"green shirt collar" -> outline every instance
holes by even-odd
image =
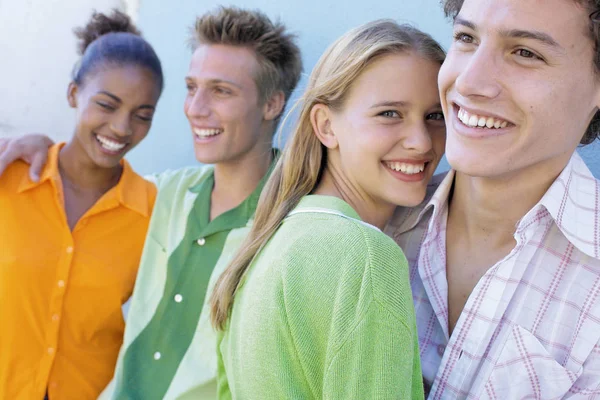
[[[196,214],[200,226],[204,226],[201,235],[208,236],[217,232],[243,227],[253,218],[261,192],[266,182],[273,170],[280,155],[279,150],[273,148],[273,160],[269,168],[252,193],[241,203],[236,207],[220,215],[208,224],[210,208],[210,197],[214,184],[214,171],[211,171],[209,175],[203,181],[188,190],[198,195],[192,212]]]
[[[361,219],[357,212],[347,203],[338,197],[323,195],[307,195],[300,200],[294,211],[313,209],[323,209],[334,210],[341,213],[346,216],[354,219],[361,220]]]

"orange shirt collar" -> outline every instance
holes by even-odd
[[[134,172],[129,163],[124,158],[120,162],[123,168],[122,176],[114,190],[110,190],[107,194],[111,198],[105,199],[109,201],[113,200],[147,218],[152,211],[149,205],[149,196],[144,179]],[[57,189],[56,183],[60,183],[61,179],[58,167],[58,157],[60,151],[65,144],[64,142],[51,146],[48,153],[48,159],[40,178],[39,182],[35,182],[30,179],[28,174],[24,175],[18,190],[19,193],[35,188],[49,181]]]

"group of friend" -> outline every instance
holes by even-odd
[[[436,41],[416,28],[386,20],[372,21],[347,32],[326,50],[312,71],[300,99],[286,118],[282,113],[302,74],[301,54],[294,35],[259,11],[224,6],[197,18],[190,37],[192,51],[184,107],[199,165],[140,178],[122,157],[147,136],[164,85],[160,59],[124,13],[94,14],[86,26],[76,30],[81,52],[66,97],[75,112],[74,137],[67,143],[53,143],[46,135],[32,134],[0,141],[0,316],[0,399],[424,399],[600,399],[600,185],[575,150],[600,137],[600,5],[595,0],[445,0],[444,11],[453,22],[454,38],[447,55]],[[278,126],[293,128],[283,151],[271,147]],[[445,174],[433,176],[444,151],[452,169]]]

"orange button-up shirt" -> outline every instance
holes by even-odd
[[[58,154],[62,144],[51,147],[48,163],[38,184],[28,179],[29,166],[22,162],[12,163],[0,178],[0,400],[42,400],[47,391],[50,399],[95,399],[111,379],[124,332],[122,306],[131,296],[157,188],[133,172],[127,162],[123,161],[123,172],[119,183],[104,195],[78,222],[71,233],[65,214],[61,180],[58,169]]]

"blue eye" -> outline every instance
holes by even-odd
[[[380,113],[377,115],[382,116],[387,118],[391,118],[400,117],[400,114],[396,111],[392,110],[388,110]]]

